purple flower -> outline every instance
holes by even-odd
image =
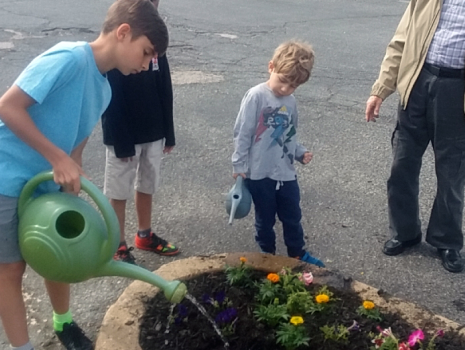
[[[178,314],[175,318],[174,320],[175,324],[180,324],[188,315],[188,311],[186,306],[182,304],[178,304]]]
[[[441,337],[441,339],[444,335],[444,330],[441,329],[437,331],[436,334],[437,337]]]
[[[179,304],[178,307],[178,314],[179,316],[183,316],[183,317],[187,316],[188,312],[187,311],[187,307],[185,305],[181,304]]]
[[[216,292],[215,299],[220,305],[223,304],[224,301],[226,297],[226,295],[224,291],[221,291],[217,293]]]
[[[424,334],[422,330],[420,329],[419,329],[415,331],[411,333],[411,334],[409,337],[408,342],[411,347],[416,346],[414,345],[424,339]]]
[[[202,298],[202,302],[205,304],[211,304],[211,296],[208,294],[203,294]]]
[[[215,321],[219,324],[224,324],[232,322],[237,316],[237,310],[234,308],[228,308],[221,312],[216,316]]]

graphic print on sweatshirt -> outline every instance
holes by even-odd
[[[273,147],[281,147],[283,153],[282,154],[281,158],[288,157],[292,165],[294,162],[294,154],[290,154],[286,144],[290,142],[292,138],[296,133],[296,130],[293,124],[291,116],[284,105],[276,108],[266,107],[261,111],[255,137],[255,143],[260,142],[264,133],[268,130],[272,131],[270,135],[271,141],[268,148],[269,149]]]

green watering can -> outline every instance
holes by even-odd
[[[67,283],[78,283],[95,277],[110,276],[120,276],[140,280],[156,286],[162,290],[169,301],[178,304],[184,297],[187,292],[186,286],[178,281],[167,281],[155,274],[138,266],[113,260],[113,256],[119,245],[120,230],[117,216],[109,202],[100,190],[88,180],[81,176],[81,187],[93,200],[100,210],[101,214],[90,204],[78,196],[61,192],[47,193],[36,198],[32,197],[38,185],[44,182],[53,180],[53,172],[44,172],[33,177],[24,187],[20,195],[18,205],[19,227],[19,243],[23,258],[32,269],[45,278],[52,281]]]

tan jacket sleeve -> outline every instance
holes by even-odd
[[[397,79],[400,63],[402,56],[406,37],[412,16],[413,11],[415,6],[416,0],[411,0],[401,20],[393,37],[386,50],[386,53],[382,63],[379,76],[372,88],[371,95],[379,96],[384,100],[396,90]]]

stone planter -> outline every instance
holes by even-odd
[[[141,350],[138,340],[139,334],[139,320],[144,313],[144,306],[141,300],[142,297],[153,297],[160,290],[144,282],[136,281],[129,285],[117,301],[109,309],[104,318],[96,343],[96,350]],[[208,272],[216,272],[222,270],[226,264],[236,266],[239,262],[239,257],[243,256],[247,258],[247,264],[256,269],[268,272],[278,272],[284,267],[294,268],[301,263],[297,260],[285,257],[256,253],[233,253],[229,254],[222,254],[206,257],[195,257],[177,260],[162,266],[154,272],[167,280],[186,279]],[[400,315],[413,325],[419,325],[424,319],[428,320],[439,328],[446,329],[458,329],[460,325],[443,317],[432,313],[416,305],[391,296],[384,295],[378,290],[365,284],[349,279],[325,269],[321,269],[308,264],[314,276],[314,283],[325,284],[340,288],[352,288],[364,299],[372,300],[380,308]],[[460,330],[461,334],[465,334],[465,330]]]

